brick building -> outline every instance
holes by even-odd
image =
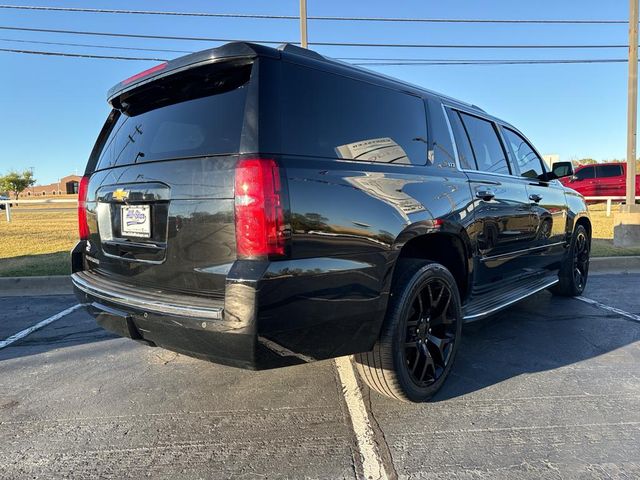
[[[74,175],[73,175],[63,177],[57,182],[45,185],[36,185],[32,187],[29,187],[18,196],[21,198],[28,198],[34,196],[43,196],[66,195],[73,195],[78,193],[78,186],[82,176]]]

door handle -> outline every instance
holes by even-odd
[[[530,194],[529,197],[529,199],[536,203],[539,203],[542,199],[543,198],[541,195],[537,194]]]
[[[489,201],[495,198],[495,194],[492,190],[486,189],[481,189],[476,191],[476,197],[485,201]]]

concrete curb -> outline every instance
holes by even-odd
[[[590,259],[589,273],[599,274],[614,273],[636,273],[640,272],[640,256],[619,256],[617,257],[594,257]]]
[[[59,276],[44,276],[22,277],[10,277],[0,278],[0,296],[28,296],[57,295],[72,294],[73,290],[70,276],[65,275]]]
[[[0,279],[0,296],[35,296],[72,294],[73,290],[70,276],[64,275],[60,276],[7,277]],[[621,256],[617,257],[599,257],[591,258],[589,273],[594,274],[631,273],[640,273],[640,256]]]

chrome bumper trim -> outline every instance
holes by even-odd
[[[212,319],[221,320],[223,317],[224,307],[204,307],[181,305],[150,300],[142,297],[118,292],[116,289],[110,290],[102,286],[99,288],[91,284],[90,280],[83,278],[82,272],[71,274],[71,279],[73,283],[78,289],[91,296],[116,304],[141,310],[148,312],[180,316]]]

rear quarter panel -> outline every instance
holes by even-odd
[[[289,192],[292,256],[290,260],[272,263],[260,288],[260,335],[289,349],[315,359],[327,358],[371,349],[378,336],[386,308],[395,261],[403,244],[416,236],[439,230],[462,233],[471,221],[469,184],[465,175],[457,170],[432,167],[379,165],[367,163],[295,157],[280,158],[286,173]],[[444,224],[436,226],[436,219],[442,220]]]

